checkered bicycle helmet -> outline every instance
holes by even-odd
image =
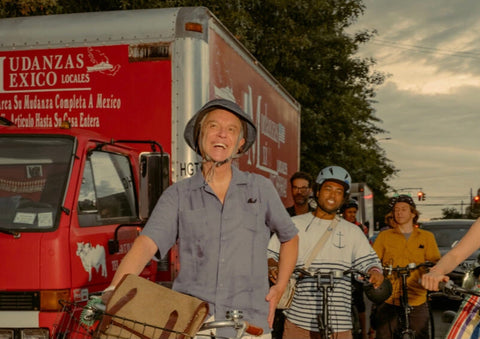
[[[351,177],[349,173],[343,168],[338,166],[328,166],[320,171],[315,182],[320,186],[326,181],[333,181],[338,183],[344,186],[345,194],[348,194],[350,191],[351,181]]]
[[[413,200],[409,195],[403,194],[396,197],[391,198],[388,206],[390,211],[394,209],[395,204],[400,202],[404,202],[416,209],[416,205]]]

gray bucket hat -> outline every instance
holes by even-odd
[[[240,153],[244,153],[252,146],[256,139],[257,133],[256,127],[250,117],[235,103],[226,99],[213,99],[205,104],[189,121],[186,126],[184,132],[184,138],[189,146],[200,155],[200,150],[197,142],[200,132],[200,127],[199,125],[205,114],[217,108],[224,109],[236,115],[241,120],[244,127],[244,133],[245,143]]]

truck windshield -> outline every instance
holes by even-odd
[[[40,231],[57,227],[60,217],[60,213],[70,168],[74,144],[74,139],[66,136],[51,136],[47,137],[35,136],[16,136],[2,135],[0,139],[0,228],[23,231]]]

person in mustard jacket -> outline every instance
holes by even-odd
[[[435,263],[440,259],[440,253],[433,233],[420,229],[416,225],[419,213],[412,198],[407,195],[400,195],[392,200],[390,205],[393,212],[394,228],[380,232],[373,246],[384,266],[399,267],[404,267],[411,263],[420,264],[428,261]],[[398,333],[402,328],[400,321],[403,311],[401,307],[402,283],[401,277],[394,272],[387,276],[391,281],[393,289],[392,295],[381,305],[377,306],[376,317],[376,332],[377,338],[387,339],[392,338],[400,338]],[[408,303],[412,308],[409,318],[410,322],[410,328],[415,331],[415,339],[428,339],[428,331],[429,313],[427,301],[427,290],[421,286],[421,276],[425,273],[425,269],[421,268],[411,272],[407,280],[408,296]]]

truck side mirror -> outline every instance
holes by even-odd
[[[142,153],[140,156],[140,183],[139,206],[139,216],[142,221],[148,219],[160,196],[170,183],[170,159],[168,153],[158,153]]]

